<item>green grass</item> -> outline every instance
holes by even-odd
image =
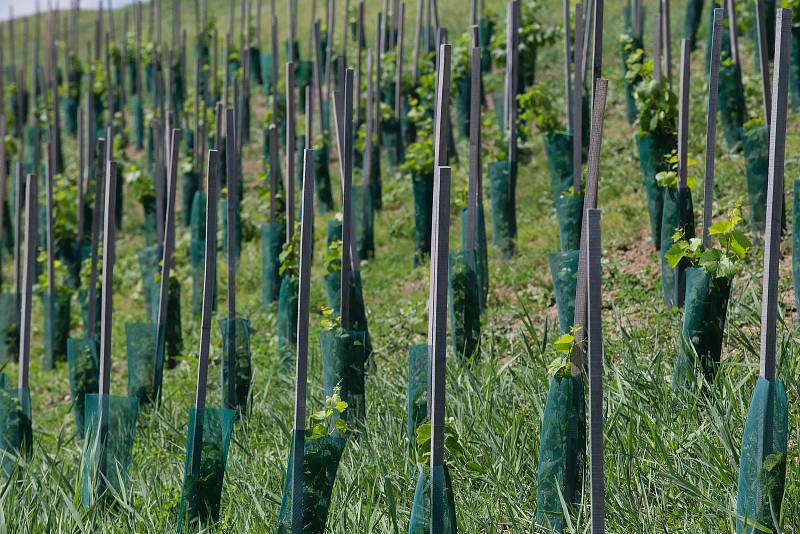
[[[606,456],[607,518],[608,532],[732,533],[742,427],[757,374],[761,270],[760,250],[734,284],[721,367],[711,395],[679,403],[670,396],[670,379],[681,318],[661,304],[657,257],[647,242],[647,216],[632,128],[625,123],[617,35],[620,31],[622,0],[606,3],[605,74],[611,81],[602,157],[599,206],[603,209]],[[483,325],[483,355],[470,371],[449,358],[447,416],[466,448],[467,459],[450,461],[461,533],[538,532],[533,524],[540,423],[548,384],[543,343],[553,340],[554,302],[545,253],[558,248],[557,232],[541,144],[537,136],[533,162],[519,170],[519,252],[508,262],[490,248],[491,294]],[[79,498],[81,448],[71,419],[65,363],[52,373],[40,370],[42,319],[38,298],[34,310],[34,348],[31,371],[35,452],[21,479],[0,486],[0,532],[166,532],[175,530],[183,469],[188,411],[194,399],[199,319],[190,315],[190,282],[185,264],[188,239],[182,227],[178,237],[179,270],[183,275],[183,323],[186,353],[177,369],[165,372],[164,402],[159,411],[148,408],[140,413],[128,492],[111,508],[82,509]],[[375,346],[374,365],[367,378],[367,430],[349,441],[339,469],[328,525],[332,533],[405,532],[416,474],[415,458],[406,440],[406,346],[425,341],[428,269],[411,269],[410,180],[389,169],[384,174],[384,208],[376,219],[377,258],[363,264],[364,292]],[[294,372],[280,367],[276,353],[274,310],[260,309],[260,243],[245,242],[238,279],[238,308],[253,324],[254,387],[252,409],[246,425],[237,424],[228,463],[219,532],[270,532],[277,516],[290,441]],[[782,521],[784,533],[800,532],[800,459],[798,452],[800,360],[788,261],[781,268],[782,305],[779,332],[779,373],[786,383],[790,402],[790,452]],[[119,235],[115,282],[112,393],[126,392],[125,324],[146,318],[135,252],[142,246],[140,209],[132,200],[125,203],[125,228]],[[738,201],[746,205],[743,157],[729,154],[719,145],[714,214],[722,214]],[[702,50],[694,54],[690,151],[700,159],[704,148],[705,106]],[[323,403],[317,317],[312,317],[309,410]],[[311,308],[325,304],[321,275],[325,217],[318,216]],[[215,320],[209,374],[210,404],[219,403],[220,337]],[[561,88],[561,54],[555,48],[542,55],[539,79]],[[453,38],[465,28],[469,11],[453,0],[439,2]],[[797,176],[800,130],[792,113],[787,151],[787,181]],[[460,159],[453,174],[460,187],[466,184],[466,143],[459,139]],[[572,521],[575,532],[588,532],[588,496]],[[743,66],[755,84],[751,40],[742,38]],[[245,206],[246,220],[263,221],[265,209],[253,200]],[[244,154],[249,163],[260,157],[258,131]],[[683,1],[672,6],[675,37],[681,28]],[[300,35],[307,36],[308,11],[299,16]],[[82,37],[90,39],[90,16],[82,18]],[[378,2],[369,2],[367,21],[373,25]],[[192,2],[183,2],[183,18],[189,22]],[[453,219],[452,243],[458,243],[457,219]],[[557,21],[559,10],[546,10],[548,19]],[[285,1],[279,1],[278,12],[285,19]],[[171,26],[165,4],[164,31]],[[9,364],[5,371],[16,377],[16,366]],[[223,12],[222,4],[212,3],[210,9]],[[258,180],[248,174],[249,189]],[[413,2],[406,7],[413,20]]]

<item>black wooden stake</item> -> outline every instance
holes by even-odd
[[[269,182],[269,220],[271,224],[275,222],[276,212],[276,206],[275,197],[277,193],[277,167],[279,159],[278,152],[278,136],[277,127],[274,122],[269,127],[270,159]]]
[[[96,144],[97,156],[96,154],[94,201],[92,216],[91,260],[88,296],[87,325],[87,337],[92,340],[95,338],[97,283],[99,256],[99,242],[102,206],[103,180],[103,174],[106,164],[106,142],[104,138],[99,138]]]
[[[658,83],[660,83],[662,79],[662,39],[661,35],[662,27],[660,12],[654,16],[653,31],[653,80]]]
[[[19,158],[15,163],[15,176],[14,180],[15,188],[15,196],[14,203],[15,207],[14,214],[14,230],[15,234],[14,243],[14,261],[15,283],[16,309],[19,310],[21,305],[19,301],[21,294],[23,285],[22,278],[22,267],[23,263],[22,256],[22,218],[24,198],[23,195],[22,164]]]
[[[5,210],[7,190],[6,156],[5,151],[5,142],[0,143],[0,228],[3,228],[3,237],[8,229],[4,229],[5,217]],[[5,115],[0,112],[0,139],[5,139],[6,129],[6,122]],[[0,263],[0,290],[2,290],[2,263]],[[0,69],[2,69],[2,65],[0,63]]]
[[[669,0],[660,0],[662,29],[663,47],[666,73],[669,87],[672,88],[671,58],[671,22]]]
[[[236,219],[238,200],[238,179],[236,151],[231,145],[231,139],[236,139],[236,121],[234,109],[229,107],[225,112],[225,119],[226,137],[229,148],[226,152],[227,200],[227,293],[228,335],[226,368],[227,372],[227,393],[226,398],[234,404],[224,406],[231,409],[235,408],[236,392],[236,330],[235,326],[236,310]]]
[[[52,141],[54,135],[51,128],[48,133],[50,140],[48,144],[48,157],[46,161],[46,223],[46,251],[47,257],[46,266],[48,279],[47,288],[47,311],[50,316],[50,331],[44,333],[48,338],[49,350],[43,359],[43,367],[47,370],[52,369],[53,365],[54,336],[55,330],[55,279],[54,256],[53,212],[54,148]]]
[[[766,17],[763,0],[756,0],[756,16],[758,43],[758,51],[759,63],[762,86],[763,105],[766,124],[770,124],[770,118],[771,96],[769,84],[769,61],[767,44]]]
[[[25,236],[22,280],[20,338],[18,364],[18,389],[23,390],[29,389],[29,370],[30,354],[32,291],[33,280],[35,276],[35,267],[37,259],[38,223],[37,179],[36,175],[28,174],[27,178],[25,208]]]
[[[365,120],[364,124],[365,130],[365,138],[363,162],[364,173],[363,171],[364,199],[368,199],[369,195],[366,192],[371,176],[373,153],[373,127],[375,123],[375,103],[373,83],[373,50],[368,48],[366,52],[366,101]]]
[[[203,302],[201,317],[201,330],[198,355],[198,375],[196,389],[193,446],[190,452],[190,474],[196,477],[200,472],[200,468],[203,428],[203,420],[202,411],[206,405],[207,381],[210,344],[211,319],[213,304],[213,294],[216,275],[218,171],[219,167],[219,154],[217,150],[208,150],[206,210],[206,234],[204,252]]]
[[[689,202],[684,202],[689,192],[687,183],[688,173],[688,128],[689,122],[691,47],[688,39],[682,39],[681,44],[679,105],[678,124],[678,145],[677,149],[678,163],[677,198],[680,207],[678,211],[678,227],[685,229],[692,221],[684,220],[687,214],[683,208]],[[674,300],[675,304],[679,309],[683,306],[685,298],[685,274],[686,264],[682,260],[675,266],[675,275]]]
[[[593,37],[594,35],[593,52],[592,85],[594,94],[596,81],[601,78],[602,74],[603,31],[604,9],[604,0],[594,0],[594,26]]]
[[[106,165],[104,207],[103,240],[103,257],[101,311],[100,340],[100,362],[99,393],[106,397],[110,391],[111,349],[112,341],[113,295],[113,271],[115,256],[115,224],[114,220],[116,200],[116,177],[117,167],[115,162],[109,160]],[[101,410],[101,428],[104,418],[104,410]],[[90,307],[94,304],[90,302]]]
[[[353,80],[354,74],[352,69],[346,69],[344,81],[344,92],[335,92],[334,104],[336,112],[334,116],[340,166],[340,171],[342,178],[342,267],[341,271],[340,312],[342,327],[346,330],[351,329],[349,293],[351,270],[356,270],[353,265],[357,259],[357,250],[354,241],[354,222],[352,212],[352,186],[353,100]]]
[[[395,91],[394,95],[395,101],[395,106],[394,113],[397,124],[400,124],[402,109],[402,78],[403,56],[404,34],[405,2],[399,6],[399,20],[396,28],[398,37],[396,54],[395,75]]]
[[[447,317],[447,289],[449,240],[450,194],[451,167],[437,166],[434,173],[434,190],[433,235],[431,257],[430,292],[430,323],[428,343],[431,354],[431,508],[430,534],[438,534],[443,532],[444,503],[442,498],[444,494],[444,482],[438,469],[444,465],[445,394]]]
[[[361,87],[362,65],[362,53],[364,41],[364,2],[362,0],[359,2],[356,38],[357,42],[356,45],[357,55],[356,60],[355,83],[354,118],[358,125],[361,118]]]
[[[417,0],[417,12],[414,42],[414,52],[412,76],[412,84],[416,87],[419,77],[419,67],[420,45],[422,34],[423,4],[423,0]]]
[[[296,361],[294,426],[292,488],[292,533],[302,534],[303,530],[302,512],[303,508],[304,448],[304,435],[306,412],[308,353],[309,307],[311,279],[312,245],[314,172],[313,167],[313,150],[304,149],[300,253],[300,266],[298,292],[297,350]]]
[[[591,534],[605,534],[605,492],[603,430],[603,364],[602,315],[601,228],[601,212],[597,209],[590,209],[586,211],[588,240],[587,260],[588,326],[589,382],[589,423],[591,506]]]
[[[711,247],[711,241],[709,230],[712,223],[713,209],[713,188],[715,169],[716,127],[718,104],[718,90],[722,33],[722,20],[725,11],[721,8],[716,8],[713,13],[711,61],[710,66],[708,99],[707,106],[707,120],[705,154],[705,168],[703,221],[702,240],[705,247]]]
[[[608,81],[603,79],[598,79],[595,94],[595,103],[592,113],[586,189],[584,195],[584,204],[583,208],[584,220],[587,219],[586,211],[597,207],[597,195],[599,175],[599,169]],[[578,376],[582,372],[584,357],[582,343],[586,336],[587,310],[587,258],[585,253],[587,246],[587,236],[582,223],[581,228],[580,253],[578,269],[574,317],[573,323],[577,328],[575,332],[575,346],[572,353],[572,376]]]
[[[480,198],[478,188],[482,171],[481,154],[481,71],[480,67],[481,49],[477,47],[472,47],[470,60],[471,80],[470,111],[470,134],[469,143],[470,147],[469,166],[468,199],[468,224],[466,248],[470,251],[475,250],[475,243],[477,239],[477,206]]]
[[[164,350],[161,341],[166,330],[169,299],[169,279],[172,266],[175,241],[175,200],[177,189],[179,153],[181,130],[173,129],[171,133],[171,147],[167,177],[167,199],[165,229],[165,234],[163,239],[161,272],[159,296],[158,316],[156,324],[156,354],[155,377],[154,383],[156,387],[153,396],[158,403],[160,396],[162,383]]]
[[[565,70],[565,85],[567,125],[569,130],[574,131],[573,111],[574,107],[573,99],[571,66],[572,62],[572,49],[570,17],[570,0],[564,0],[564,40]]]
[[[787,119],[787,103],[792,10],[788,9],[780,9],[777,14],[776,25],[775,68],[773,80],[773,94],[770,129],[769,178],[767,197],[766,230],[764,240],[764,269],[761,324],[760,362],[760,377],[773,382],[776,375],[776,335],[778,299],[778,288],[782,210],[784,191],[784,165]]]
[[[286,229],[287,242],[291,242],[294,231],[294,219],[295,203],[294,192],[295,156],[295,109],[294,88],[295,82],[294,69],[295,63],[291,61],[286,64],[286,83],[285,87],[286,95],[286,111],[287,115],[286,120],[286,175],[285,179],[286,203],[286,217],[287,231]]]
[[[574,70],[573,99],[574,104],[573,113],[573,127],[572,160],[573,182],[573,191],[577,194],[582,190],[582,147],[583,143],[582,136],[582,129],[583,115],[582,117],[583,74],[582,69],[578,62],[582,56],[583,16],[583,5],[579,3],[575,8],[575,35],[574,44],[575,66]]]

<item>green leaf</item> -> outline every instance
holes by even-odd
[[[683,258],[686,257],[687,249],[685,242],[678,242],[673,245],[670,250],[665,253],[665,259],[671,268],[674,269]]]
[[[422,446],[431,440],[431,425],[430,421],[428,421],[418,426],[415,432],[415,439],[418,446]]]

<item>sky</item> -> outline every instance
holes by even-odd
[[[15,16],[31,15],[35,13],[36,9],[36,0],[0,0],[0,22],[9,19],[9,7],[13,5]],[[100,0],[81,0],[81,7],[88,9],[96,9],[99,5]],[[112,7],[117,8],[133,3],[133,0],[111,0]],[[59,5],[63,9],[68,8],[72,0],[51,0],[55,5]],[[48,0],[38,0],[42,11],[47,10]],[[104,0],[106,7],[109,0]]]

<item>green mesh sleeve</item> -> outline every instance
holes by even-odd
[[[126,323],[125,328],[125,334],[128,370],[127,378],[128,390],[128,395],[142,404],[146,404],[154,400],[156,368],[156,326],[151,323]]]
[[[99,361],[97,355],[97,347],[93,340],[86,338],[69,338],[67,344],[68,377],[72,402],[72,412],[78,434],[80,438],[84,437],[85,424],[84,419],[87,394],[94,394],[98,393],[99,371]]]
[[[426,257],[430,256],[431,244],[432,210],[433,200],[433,177],[429,175],[414,175],[412,178],[412,189],[414,209],[414,266],[421,265]]]
[[[0,362],[6,362],[10,360],[15,360],[18,358],[20,329],[19,324],[20,319],[18,303],[20,302],[19,294],[11,293],[2,293],[0,296]]]
[[[44,314],[44,349],[42,355],[42,369],[52,369],[55,361],[65,361],[67,354],[67,341],[71,327],[70,317],[72,295],[71,290],[63,291],[57,290],[53,295],[45,294],[41,295]]]
[[[142,150],[144,147],[144,130],[145,124],[144,109],[140,95],[132,94],[131,97],[132,120],[134,133],[134,140],[137,150]]]
[[[372,195],[372,201],[373,207],[376,211],[380,211],[383,207],[382,200],[382,177],[380,151],[380,144],[374,143],[372,148],[373,152],[371,160],[371,165],[370,184]]]
[[[744,90],[742,85],[741,70],[740,66],[724,61],[720,64],[719,81],[719,113],[728,150],[735,151],[739,146],[741,129],[745,121],[745,109]]]
[[[184,471],[178,522],[178,532],[193,525],[205,526],[218,520],[223,487],[224,477],[235,416],[235,411],[221,408],[206,408],[199,410],[191,407],[189,414]],[[196,445],[199,453],[199,458],[194,456]]]
[[[584,194],[574,195],[561,195],[556,204],[556,215],[559,231],[560,251],[578,250],[580,247],[580,241],[584,203]]]
[[[485,305],[489,290],[488,253],[486,236],[485,217],[482,203],[477,205],[476,214],[477,214],[476,229],[475,249],[476,259],[476,266],[479,288],[479,305],[482,312],[485,308]],[[469,228],[468,219],[468,211],[465,207],[461,212],[461,250],[467,250],[467,233]]]
[[[191,227],[191,218],[192,206],[196,192],[198,191],[198,179],[197,174],[194,170],[190,170],[181,173],[181,178],[180,182],[181,188],[181,208],[182,220],[186,227]]]
[[[688,0],[685,7],[684,26],[683,34],[684,38],[688,39],[692,50],[696,48],[696,44],[697,33],[702,21],[702,15],[704,0]]]
[[[314,175],[316,196],[319,210],[323,213],[329,212],[334,210],[334,204],[329,167],[330,163],[330,152],[329,145],[326,143],[314,151],[314,167],[315,171]]]
[[[30,396],[30,391],[26,389],[2,388],[0,392],[0,450],[3,473],[8,477],[19,469],[19,464],[25,459],[29,458],[32,453],[32,426]]]
[[[470,361],[476,355],[480,345],[481,325],[478,276],[475,251],[463,251],[457,252],[450,252],[448,258],[449,263],[448,278],[448,301],[450,318],[451,338],[454,353],[464,361]]]
[[[767,125],[755,128],[742,130],[741,137],[746,166],[746,176],[747,188],[750,210],[750,225],[755,236],[762,236],[764,232],[766,215],[769,155],[769,130]]]
[[[280,253],[285,241],[286,229],[284,224],[276,223],[268,223],[261,226],[262,279],[262,305],[266,308],[272,303],[278,300],[281,283],[281,277],[279,273],[280,263]]]
[[[88,323],[89,299],[89,294],[88,289],[84,288],[78,290],[78,296],[83,327],[84,333],[87,333]],[[95,308],[95,318],[101,318],[101,309],[102,291],[99,287],[95,294],[95,300],[94,304]],[[96,329],[95,335],[99,337],[99,329]]]
[[[586,451],[586,427],[584,386],[582,376],[572,377],[555,376],[551,380],[541,425],[536,494],[536,524],[558,531],[563,531],[566,525],[566,520],[561,500],[561,496],[569,507],[581,500],[581,490]]]
[[[577,282],[577,274],[580,250],[573,250],[564,252],[553,252],[548,255],[549,268],[553,285],[558,317],[559,327],[561,334],[570,332],[574,322],[574,312]]]
[[[168,287],[168,304],[164,338],[165,349],[167,357],[166,362],[167,367],[171,369],[175,367],[177,363],[176,361],[183,353],[183,340],[181,320],[181,284],[177,277],[170,277]]]
[[[278,333],[278,349],[279,359],[284,366],[288,368],[292,366],[295,358],[297,327],[298,293],[298,280],[288,276],[284,276],[281,283],[278,306],[278,315],[277,319]]]
[[[332,493],[340,460],[346,444],[346,439],[332,434],[319,439],[304,439],[303,475],[302,532],[306,534],[324,534],[326,526]],[[292,503],[293,468],[293,446],[290,450],[286,476],[284,481],[282,501],[275,530],[276,534],[292,534]],[[292,438],[293,443],[300,438],[293,431]]]
[[[643,177],[647,200],[647,206],[650,224],[652,240],[656,249],[661,247],[661,228],[663,208],[663,188],[659,186],[656,180],[656,175],[660,172],[669,170],[665,159],[678,144],[674,135],[659,132],[649,133],[637,135],[637,144],[640,162],[640,167]]]
[[[712,383],[720,361],[727,310],[731,286],[731,280],[727,278],[712,278],[705,269],[693,267],[686,270],[686,295],[684,313],[676,363],[673,371],[672,388],[674,392],[689,388],[696,382],[695,378],[701,371],[709,385]]]
[[[125,492],[128,480],[128,472],[131,462],[139,404],[137,398],[92,394],[87,394],[86,399],[84,457],[83,455],[81,497],[84,506],[88,507],[101,499],[110,499]],[[105,412],[105,417],[100,416]]]
[[[427,345],[411,345],[408,350],[407,419],[407,437],[410,445],[415,443],[416,428],[426,420],[428,412],[428,385],[430,378],[429,352]]]
[[[358,254],[361,260],[367,260],[374,257],[375,253],[374,228],[374,216],[373,201],[371,191],[365,191],[365,186],[352,186],[352,193],[353,215],[355,222]]]
[[[222,237],[222,249],[225,254],[227,254],[228,233],[228,221],[227,198],[222,198],[219,205]],[[234,209],[234,215],[234,251],[237,261],[241,254],[242,242],[242,232],[241,209]]]
[[[498,247],[506,258],[511,256],[514,248],[513,241],[513,221],[511,191],[511,179],[508,161],[500,161],[489,164],[489,192],[491,200],[493,231],[493,244]]]
[[[485,18],[481,18],[479,22],[479,28],[481,52],[481,71],[484,75],[491,70],[492,60],[490,44],[495,30],[496,23],[493,19]]]
[[[736,507],[737,520],[736,525],[736,534],[752,534],[763,531],[763,527],[757,530],[756,525],[766,526],[768,530],[777,528],[785,486],[788,443],[788,398],[782,380],[769,381],[763,378],[758,379],[744,426],[739,466],[738,487]]]
[[[676,187],[663,187],[663,205],[661,231],[661,245],[659,251],[662,288],[665,305],[671,308],[675,303],[676,270],[671,268],[665,256],[673,245],[673,236],[679,226],[679,220],[689,221],[688,225],[683,228],[685,239],[692,239],[695,235],[692,199],[689,190],[685,190],[685,194],[680,193]]]
[[[427,472],[431,469],[427,466],[422,467],[418,466],[418,474],[416,482],[408,531],[409,534],[428,534],[431,530],[430,524],[431,520],[431,482]],[[443,492],[442,499],[445,508],[439,512],[443,514],[441,519],[443,527],[442,534],[457,534],[457,526],[454,495],[452,488],[452,481],[446,466],[438,466],[433,468],[437,472],[433,475],[443,482],[442,487],[436,490]]]
[[[564,191],[568,189],[573,185],[572,172],[572,142],[573,134],[570,132],[551,132],[543,134],[543,141],[548,170],[551,179],[551,183],[554,205],[556,205],[558,200]]]
[[[250,338],[251,324],[249,320],[240,318],[233,320],[227,318],[219,320],[222,342],[221,386],[224,406],[236,408],[242,410],[246,409],[250,393],[252,378],[252,372]],[[229,351],[229,341],[232,333],[234,341],[233,374],[234,385],[231,391],[229,384],[229,371],[231,367]]]
[[[156,203],[155,197],[149,195],[140,199],[143,210],[143,232],[147,246],[153,246],[158,244],[157,234]]]
[[[160,245],[156,244],[141,248],[137,252],[139,263],[141,279],[141,285],[148,317],[152,320],[157,313],[158,299],[157,281],[161,271],[161,261],[163,253]]]
[[[344,412],[343,417],[350,421],[363,424],[366,418],[365,387],[365,365],[367,357],[365,350],[365,335],[363,331],[347,331],[339,329],[334,331],[324,331],[320,333],[320,339],[323,368],[323,386],[327,396],[332,395],[335,387],[339,386],[341,399],[348,403],[348,409]]]

